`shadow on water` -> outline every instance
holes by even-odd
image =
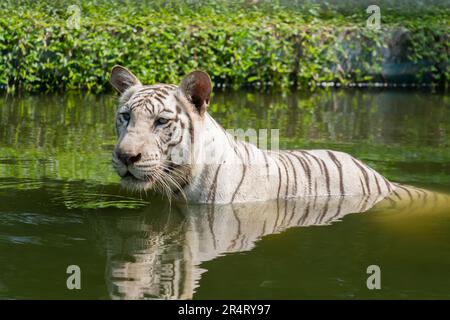
[[[185,298],[189,299],[238,298],[261,299],[268,298],[449,298],[450,276],[450,207],[399,207],[378,199],[353,197],[307,198],[287,201],[216,207],[167,203],[156,196],[129,194],[119,188],[117,178],[110,166],[110,155],[115,139],[113,126],[115,98],[107,96],[66,96],[6,98],[0,101],[0,273],[0,298],[11,298],[122,299]],[[392,180],[428,187],[448,193],[450,189],[450,104],[447,96],[419,92],[322,91],[317,93],[274,96],[251,93],[217,93],[210,111],[225,128],[280,128],[281,148],[331,148],[349,152],[365,161]],[[382,290],[372,291],[366,288],[367,265],[379,265],[382,272]],[[66,268],[73,264],[80,265],[82,272],[82,290],[68,290]]]

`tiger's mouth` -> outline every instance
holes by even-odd
[[[122,171],[116,170],[121,179],[121,186],[132,191],[144,191],[156,189],[164,194],[176,194],[179,192],[183,193],[183,189],[189,182],[190,172],[185,167],[179,165],[169,164],[160,164],[144,171],[142,168],[131,166],[123,166]]]
[[[125,174],[121,176],[121,182],[122,186],[123,186],[130,189],[141,190],[146,190],[151,188],[155,182],[155,178],[154,177],[150,175],[138,176],[134,175],[129,169]]]
[[[146,181],[153,181],[153,180],[152,176],[148,175],[147,175],[143,177],[139,177],[135,176],[132,172],[128,170],[124,176],[121,177],[124,178],[130,178],[135,180]]]

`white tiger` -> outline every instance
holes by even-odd
[[[221,127],[207,112],[212,86],[209,75],[201,71],[193,71],[183,79],[179,86],[166,84],[144,85],[128,70],[121,66],[115,66],[111,72],[111,83],[120,95],[116,124],[118,140],[112,159],[113,165],[120,177],[124,186],[138,190],[158,189],[170,196],[183,197],[190,203],[203,203],[220,204],[275,200],[309,196],[344,196],[377,195],[384,196],[401,189],[403,193],[409,193],[408,189],[390,182],[371,168],[346,153],[328,150],[269,151],[259,149],[254,145],[236,140]]]

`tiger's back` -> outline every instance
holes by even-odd
[[[239,196],[235,197],[236,200],[241,199],[245,202],[245,194],[255,191],[258,186],[258,179],[262,185],[266,179],[270,187],[264,192],[273,194],[272,198],[280,199],[310,196],[344,196],[378,194],[381,196],[389,194],[393,189],[393,185],[381,175],[365,164],[345,153],[331,150],[299,150],[274,152],[260,150],[267,154],[259,164],[248,164],[247,170],[242,169],[243,184],[247,178],[248,188],[240,187]],[[250,148],[243,144],[242,148]],[[259,179],[254,178],[259,175]],[[256,167],[251,169],[252,165]]]

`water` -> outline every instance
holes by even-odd
[[[115,142],[114,123],[115,98],[111,96],[69,95],[61,96],[4,97],[0,101],[0,299],[61,298],[65,299],[162,298],[210,299],[215,298],[284,299],[332,298],[343,299],[366,298],[450,298],[450,207],[439,211],[427,210],[373,209],[360,214],[354,199],[341,203],[342,212],[335,218],[336,200],[314,199],[233,207],[188,206],[168,203],[159,197],[128,193],[121,189],[110,165],[110,155]],[[277,95],[249,93],[215,93],[211,113],[226,128],[279,128],[282,148],[329,148],[346,151],[358,157],[392,180],[450,194],[450,98],[446,95],[414,91],[362,91],[355,90]],[[70,264],[81,267],[81,290],[68,290],[66,269]],[[381,290],[368,290],[366,267],[377,264],[381,269]],[[308,208],[308,215],[301,214]]]

